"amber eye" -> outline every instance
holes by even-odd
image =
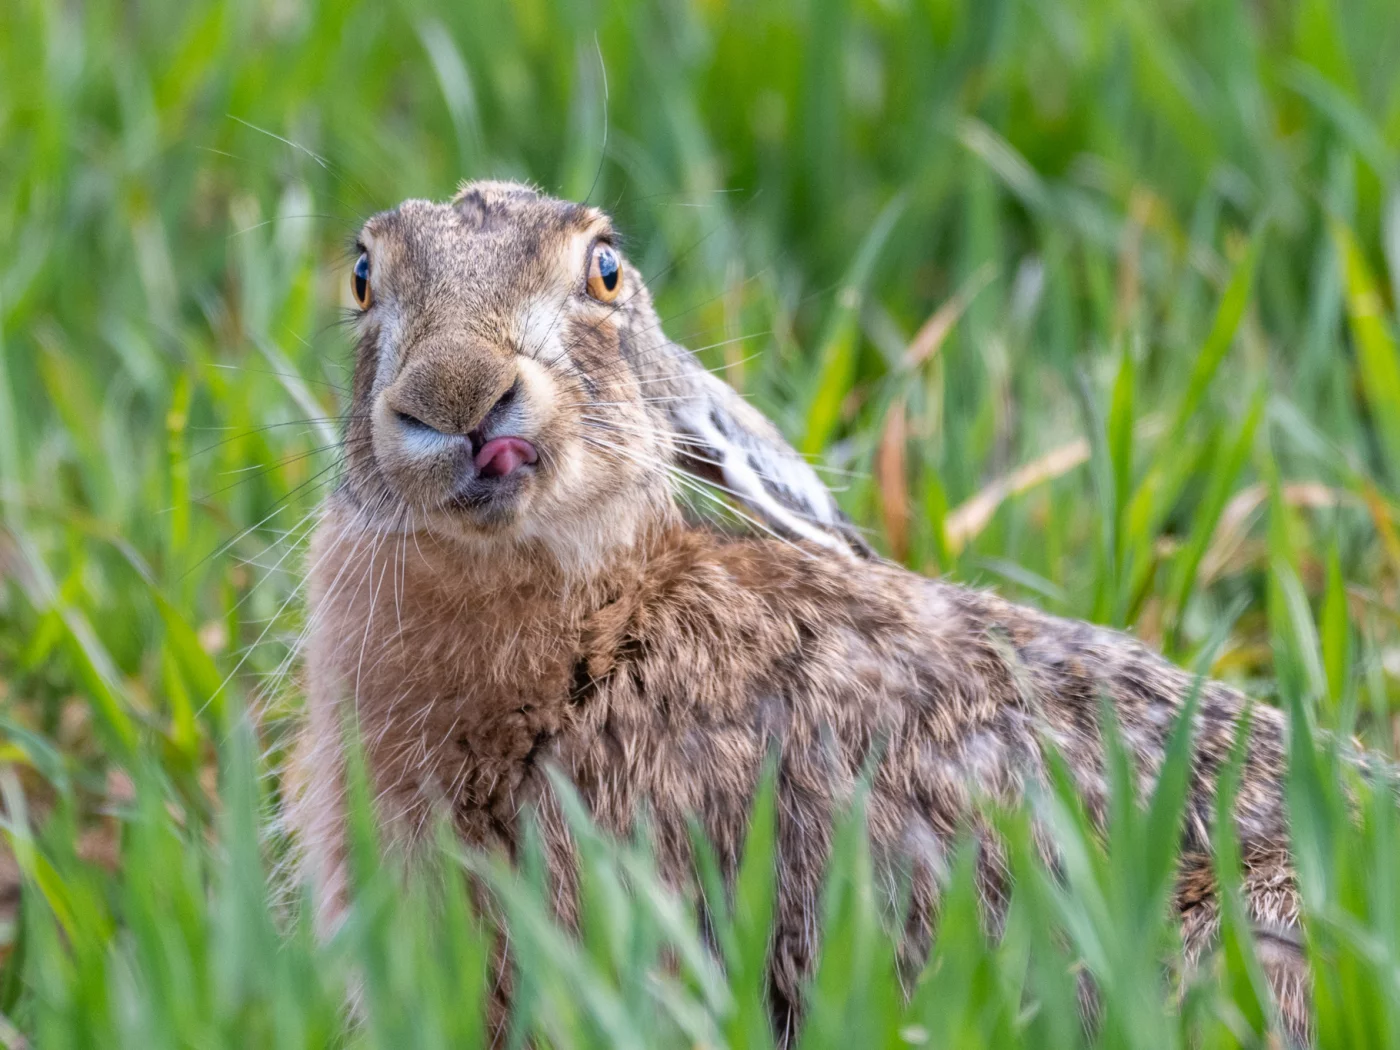
[[[356,262],[352,272],[352,293],[357,304],[363,310],[367,310],[373,303],[373,294],[370,282],[370,266],[367,253],[362,252]]]
[[[590,259],[587,280],[587,288],[589,295],[600,302],[611,303],[616,299],[621,289],[621,272],[620,259],[612,247],[604,242],[594,245]]]

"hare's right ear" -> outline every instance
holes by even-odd
[[[784,537],[808,540],[845,554],[867,558],[873,556],[872,548],[837,505],[835,499],[809,463],[786,441],[775,425],[724,382],[710,372],[685,348],[669,342],[653,360],[663,374],[650,377],[653,392],[662,387],[665,396],[659,399],[677,436],[678,466],[696,476],[720,486],[766,526]]]

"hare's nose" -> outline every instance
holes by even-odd
[[[423,424],[442,435],[466,435],[481,427],[517,378],[513,359],[505,360],[486,349],[463,343],[414,346],[414,357],[384,393],[385,406],[408,417],[407,425]]]

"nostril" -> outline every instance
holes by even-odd
[[[394,416],[398,424],[405,429],[422,433],[440,434],[438,430],[415,416],[399,410],[394,410]]]

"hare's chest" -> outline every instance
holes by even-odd
[[[379,676],[378,689],[359,703],[362,726],[372,735],[383,734],[390,751],[414,751],[424,763],[443,770],[433,779],[470,788],[472,782],[496,780],[506,768],[532,759],[545,739],[559,733],[568,702],[571,662],[556,638],[532,640],[506,654],[489,645],[442,645],[415,649],[409,644],[393,672]]]
[[[388,619],[392,628],[367,649],[367,658],[342,664],[341,675],[354,706],[359,735],[378,789],[395,797],[416,818],[436,807],[464,816],[479,811],[518,809],[518,793],[563,727],[568,705],[573,652],[566,625],[510,621],[484,608],[477,613],[419,618],[416,610],[404,608],[402,620]]]

